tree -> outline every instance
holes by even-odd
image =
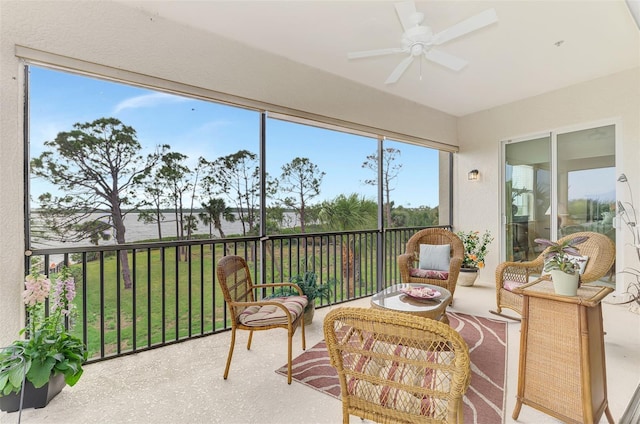
[[[320,186],[325,173],[320,171],[318,167],[307,158],[296,157],[289,163],[282,166],[282,173],[279,179],[275,181],[274,192],[281,193],[286,196],[279,201],[286,207],[292,209],[299,215],[301,229],[301,233],[305,233],[306,211],[307,202],[320,194]]]
[[[185,229],[190,234],[192,226],[185,223],[183,197],[185,193],[192,189],[191,179],[192,173],[188,166],[185,163],[187,156],[178,152],[169,152],[161,156],[161,165],[156,174],[156,184],[160,185],[166,188],[174,213],[176,228],[176,237],[179,241],[185,239],[184,233]],[[184,247],[180,249],[181,259],[184,255],[186,261],[186,250]],[[193,220],[189,221],[193,226]]]
[[[210,163],[205,158],[200,158],[200,163],[208,169],[208,174],[203,177],[203,184],[206,192],[225,196],[233,205],[236,210],[243,229],[243,236],[255,228],[260,185],[260,173],[256,154],[245,150],[241,150],[236,153],[221,157]]]
[[[125,215],[138,209],[141,202],[136,200],[135,195],[159,158],[161,152],[157,151],[144,158],[140,153],[141,146],[136,137],[136,131],[115,118],[101,118],[91,122],[73,124],[73,130],[59,133],[53,141],[45,141],[45,147],[50,148],[31,161],[32,174],[54,184],[62,194],[58,196],[46,192],[39,197],[43,218],[50,231],[48,237],[59,241],[79,241],[88,239],[95,244],[110,237],[109,232],[113,232],[116,242],[123,245],[126,241]],[[124,288],[132,287],[127,251],[123,250],[120,255]],[[160,151],[169,147],[159,146]]]
[[[174,213],[176,229],[176,236],[178,240],[182,240],[184,236],[183,196],[191,187],[190,179],[191,171],[184,163],[188,156],[178,152],[169,152],[161,156],[161,165],[156,175],[156,184],[160,185],[166,188]]]
[[[266,218],[266,230],[268,234],[280,233],[282,229],[284,222],[286,218],[284,208],[280,206],[273,206],[267,207],[265,212]]]
[[[399,206],[392,211],[392,219],[395,227],[416,227],[438,225],[439,221],[438,212],[438,207],[421,206],[417,208],[404,208],[403,206]]]
[[[359,196],[356,192],[348,196],[341,194],[331,201],[326,201],[321,204],[320,218],[324,224],[328,225],[332,231],[343,231],[363,229],[376,227],[377,203]],[[355,282],[359,280],[360,270],[360,265],[359,254],[355,247],[355,242],[353,238],[347,237],[347,242],[342,241],[342,273],[343,277],[347,282],[347,289],[350,297],[354,296],[355,292]]]
[[[224,200],[220,198],[211,198],[208,202],[202,203],[203,212],[200,212],[199,217],[204,224],[210,226],[210,236],[212,236],[211,225],[219,232],[221,238],[226,238],[222,228],[222,219],[231,222],[235,222],[235,216],[230,208],[227,207]]]
[[[360,196],[356,192],[349,195],[339,194],[334,200],[322,202],[319,216],[324,225],[328,226],[331,231],[344,231],[374,228],[376,227],[376,219],[377,203]]]
[[[394,148],[383,148],[382,161],[383,167],[382,178],[384,202],[384,212],[387,223],[387,227],[392,227],[392,221],[391,212],[392,204],[390,198],[390,192],[394,190],[392,187],[392,182],[399,174],[402,164],[397,164],[393,162],[400,156],[401,151]],[[368,179],[363,182],[368,185],[378,186],[378,166],[379,162],[377,153],[367,156],[365,161],[362,165],[362,168],[369,169],[375,172],[376,177],[373,179]]]
[[[146,224],[156,224],[158,233],[158,239],[162,241],[162,230],[161,223],[165,220],[163,212],[162,214],[163,195],[163,191],[157,182],[150,182],[144,189],[146,199],[145,206],[152,206],[152,209],[144,210],[139,213],[138,217],[138,221],[142,221]]]

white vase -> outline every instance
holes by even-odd
[[[561,271],[557,270],[550,271],[554,287],[555,293],[559,295],[566,296],[576,296],[579,283],[579,273],[572,274],[568,274]]]
[[[479,272],[479,268],[461,268],[459,274],[457,281],[457,285],[464,286],[473,286],[478,276]]]

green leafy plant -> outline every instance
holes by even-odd
[[[27,333],[28,338],[15,341],[0,353],[0,396],[20,391],[23,383],[23,376],[37,388],[44,386],[53,374],[63,374],[67,385],[74,386],[83,374],[82,364],[87,360],[87,351],[81,340],[70,333],[65,324],[73,318],[74,306],[72,302],[75,296],[75,283],[69,268],[63,267],[52,289],[50,279],[35,270],[25,278],[25,290],[22,295],[27,311],[27,327],[20,331],[20,335]],[[46,301],[51,295],[50,310],[46,311]]]
[[[291,278],[290,282],[297,284],[302,290],[307,297],[309,303],[313,302],[317,298],[329,300],[329,296],[331,295],[331,284],[319,284],[317,281],[317,274],[308,270],[302,275],[297,275]]]
[[[544,270],[545,271],[559,270],[567,274],[574,275],[579,269],[579,264],[574,258],[581,255],[575,245],[582,243],[589,238],[581,235],[564,241],[560,243],[551,241],[543,238],[537,238],[533,241],[546,248]]]
[[[309,306],[314,302],[316,298],[330,300],[330,296],[332,292],[331,288],[333,284],[331,281],[325,284],[318,284],[317,275],[314,271],[307,271],[301,274],[291,277],[290,282],[299,286],[307,297]],[[290,288],[284,287],[275,291],[269,297],[281,297],[285,296],[298,295],[298,291],[292,291]]]
[[[484,234],[480,235],[479,231],[470,231],[468,232],[460,231],[455,234],[462,240],[464,247],[464,257],[462,265],[463,268],[483,268],[485,264],[484,262],[486,254],[488,253],[488,246],[493,240],[491,233],[487,230],[485,230]]]

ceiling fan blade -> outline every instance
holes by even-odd
[[[455,71],[459,71],[469,63],[464,60],[457,57],[436,49],[430,49],[424,53],[425,57],[429,60],[439,64]]]
[[[391,84],[397,82],[400,77],[406,70],[413,61],[415,56],[411,55],[401,61],[400,63],[393,71],[389,76],[385,82],[385,84]]]
[[[412,17],[416,12],[416,7],[414,1],[403,1],[405,2],[396,3],[395,5],[396,11],[404,31],[406,32],[409,28],[415,27],[415,23],[412,19]]]
[[[439,45],[489,25],[498,21],[497,15],[494,9],[489,9],[450,27],[434,35],[434,45]]]
[[[388,48],[384,49],[369,50],[367,51],[352,52],[347,54],[348,59],[353,59],[369,57],[376,56],[391,54],[406,52],[407,50],[403,48]]]

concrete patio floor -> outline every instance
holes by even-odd
[[[87,365],[83,376],[76,386],[65,388],[46,408],[23,410],[22,423],[301,423],[338,423],[342,421],[341,401],[295,382],[288,386],[285,378],[274,371],[286,363],[286,334],[279,330],[255,333],[251,352],[246,350],[247,332],[239,332],[228,381],[222,379],[230,338],[230,332],[194,340],[117,359]],[[640,315],[630,312],[628,306],[614,305],[615,299],[608,297],[603,306],[609,406],[615,420],[619,420],[640,380]],[[505,423],[555,423],[559,421],[524,405],[517,422],[511,419],[516,395],[520,322],[508,321],[508,351]],[[480,280],[472,287],[457,287],[454,311],[501,319],[487,312],[495,306],[494,284],[489,271],[483,271]],[[331,308],[317,309],[313,324],[307,326],[307,348],[322,340],[322,319]],[[18,414],[1,412],[0,423],[18,423]],[[302,352],[299,330],[294,337],[294,357]],[[352,302],[350,306],[369,307],[367,298]],[[350,423],[361,423],[360,417],[350,416]]]

